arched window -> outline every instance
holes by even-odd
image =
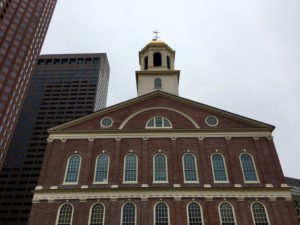
[[[154,209],[155,215],[155,225],[169,225],[169,216],[168,207],[164,202],[160,202],[155,205],[155,211]]]
[[[131,153],[125,156],[125,164],[124,169],[125,167],[124,176],[124,182],[131,182],[136,183],[137,181],[137,156],[134,154]]]
[[[162,62],[161,53],[157,52],[156,51],[153,55],[153,66],[162,66]]]
[[[159,116],[155,116],[157,117],[153,117],[147,121],[146,128],[172,128],[171,122],[165,117]]]
[[[73,208],[71,204],[63,204],[59,209],[57,220],[57,225],[70,225],[72,224]]]
[[[258,180],[256,170],[253,159],[251,155],[247,153],[244,153],[240,155],[240,160],[242,168],[244,178],[245,182],[257,182]]]
[[[252,204],[252,212],[255,225],[269,225],[269,222],[265,207],[264,206],[264,205],[258,202],[256,202]]]
[[[220,219],[221,225],[235,225],[235,219],[234,212],[232,207],[229,203],[225,202],[224,202],[219,205],[219,206]]]
[[[192,203],[189,203],[187,208],[188,214],[188,225],[202,225],[202,216],[201,207],[198,203],[194,202],[190,202]]]
[[[167,177],[167,160],[165,155],[161,153],[159,153],[154,156],[154,182],[166,182],[168,180]]]
[[[167,56],[167,68],[170,69],[171,69],[170,64],[170,58],[171,57]]]
[[[216,153],[211,156],[213,170],[214,180],[216,182],[226,182],[228,181],[227,176],[227,174],[224,159],[222,155],[218,153]]]
[[[134,204],[130,202],[129,202],[125,204],[124,203],[122,210],[122,225],[135,225],[136,223],[136,208]]]
[[[148,68],[148,56],[145,56],[144,59],[144,69],[147,70]]]
[[[71,156],[68,161],[67,166],[65,177],[65,183],[78,183],[79,171],[80,170],[81,158],[80,156],[76,154]]]
[[[183,162],[184,180],[186,182],[197,182],[198,180],[196,164],[194,155],[190,153],[185,153],[183,157]]]
[[[161,78],[155,78],[154,83],[154,88],[157,89],[161,89],[162,87],[162,83]]]
[[[95,204],[91,207],[90,214],[90,220],[89,225],[103,225],[104,223],[104,207],[101,203],[97,203]]]
[[[96,183],[107,183],[108,181],[108,175],[109,163],[109,159],[108,155],[104,154],[97,156],[96,165],[94,181]]]

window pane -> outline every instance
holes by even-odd
[[[212,157],[213,166],[213,170],[214,176],[215,181],[227,181],[227,178],[225,168],[223,157],[219,154],[214,154]]]
[[[155,126],[158,127],[162,127],[162,117],[155,117]]]
[[[98,203],[93,206],[91,214],[90,225],[103,225],[104,221],[103,223],[104,215],[104,208],[102,204]]]
[[[221,219],[222,225],[235,225],[235,223],[233,211],[231,205],[225,202],[220,205],[220,209]]]
[[[156,78],[154,84],[155,82],[154,87],[155,85],[155,89],[160,89],[161,87],[161,79],[160,78]]]
[[[137,167],[137,159],[135,155],[134,154],[130,154],[126,156],[125,165],[125,181],[136,181],[136,177],[137,173],[136,169]]]
[[[122,225],[135,225],[135,205],[131,203],[126,203],[123,208],[123,214],[122,221]]]
[[[200,207],[197,203],[193,202],[194,203],[190,203],[188,207],[188,213],[189,225],[202,225],[201,211]]]
[[[184,157],[184,167],[185,181],[197,181],[196,167],[195,163],[195,159],[193,155],[191,154],[185,154]]]
[[[269,224],[268,221],[264,206],[262,204],[258,203],[254,203],[252,206],[252,208],[254,219],[255,225],[267,225]]]
[[[155,157],[155,181],[167,181],[166,166],[166,160],[164,155],[162,154],[157,154]]]
[[[108,168],[108,164],[109,160],[107,155],[102,155],[98,157],[96,170],[95,179],[96,182],[107,182]]]
[[[244,177],[246,181],[257,181],[257,177],[256,174],[255,169],[252,158],[249,154],[243,154],[242,156],[241,154],[242,170],[243,168]]]
[[[80,156],[76,155],[73,155],[69,160],[67,171],[65,182],[77,182],[78,178],[79,169],[80,163]]]
[[[149,120],[147,124],[147,127],[154,127],[154,118],[153,118]]]
[[[69,204],[64,204],[60,209],[58,223],[58,225],[69,225],[71,224],[72,212],[72,206]]]
[[[165,203],[158,203],[155,208],[155,225],[167,225],[169,224],[168,219],[168,209]]]
[[[164,118],[164,127],[171,127],[170,122],[169,123],[168,119]]]

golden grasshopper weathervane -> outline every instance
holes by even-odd
[[[158,35],[159,31],[157,31],[157,29],[154,31],[152,32],[156,35],[153,37],[153,40],[158,40],[159,36]]]

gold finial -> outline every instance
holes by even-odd
[[[158,35],[159,31],[157,31],[157,29],[154,31],[152,32],[156,35],[153,37],[153,40],[156,40],[160,37]]]

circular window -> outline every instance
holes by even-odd
[[[107,128],[112,126],[113,122],[112,118],[108,117],[104,117],[101,121],[100,124],[101,122],[101,127]]]
[[[207,118],[206,116],[206,121],[207,125],[212,126],[216,126],[218,124],[218,120],[217,117],[213,116],[208,116]]]

